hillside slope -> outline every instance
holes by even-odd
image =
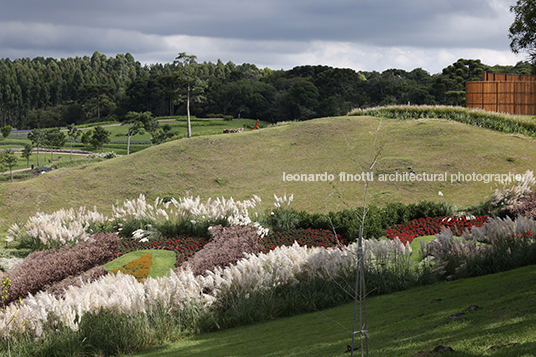
[[[365,187],[362,182],[340,182],[339,177],[340,172],[361,174],[352,146],[365,157],[369,157],[378,119],[370,117],[338,117],[314,120],[236,134],[192,138],[161,144],[131,155],[81,167],[54,171],[28,181],[0,184],[0,233],[4,233],[12,222],[23,222],[37,211],[51,212],[63,208],[86,206],[109,213],[112,204],[144,194],[151,198],[170,196],[198,195],[204,198],[223,196],[243,199],[255,194],[261,197],[265,208],[273,207],[273,195],[294,194],[293,207],[310,211],[335,210],[340,202],[326,198],[334,187],[343,192],[345,201],[352,206],[361,204]],[[490,194],[493,188],[499,187],[496,182],[450,182],[452,174],[521,173],[536,167],[536,140],[504,134],[445,120],[422,120],[404,121],[383,120],[380,131],[382,150],[374,179],[370,187],[370,203],[380,205],[386,202],[417,202],[421,200],[446,200],[461,207],[477,203]],[[410,173],[446,174],[445,181],[378,181],[379,174]],[[333,181],[306,182],[284,181],[283,174],[333,174]]]
[[[507,272],[425,286],[385,295],[367,298],[367,316],[370,356],[461,356],[465,357],[488,356],[533,356],[536,345],[536,313],[532,305],[536,296],[534,287],[536,266],[529,266]],[[351,343],[352,320],[354,304],[350,303],[330,309],[211,333],[202,334],[133,355],[138,357],[205,356],[277,356],[338,357],[349,356],[346,346]],[[440,345],[452,347],[456,353],[430,354],[420,351],[430,351]],[[447,317],[463,311],[465,315],[452,320]],[[476,304],[479,308],[469,313],[467,308]],[[353,356],[361,356],[360,348]],[[355,346],[360,346],[358,334]]]

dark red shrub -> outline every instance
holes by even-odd
[[[532,192],[532,193],[525,197],[512,209],[508,210],[508,214],[514,219],[517,216],[523,216],[529,218],[536,219],[536,192]]]
[[[20,297],[23,298],[30,294],[34,294],[48,287],[69,277],[77,276],[90,269],[104,264],[112,258],[118,249],[119,239],[115,233],[100,233],[92,236],[93,239],[89,242],[81,243],[73,247],[66,247],[36,252],[32,253],[5,275],[12,281],[8,289],[8,298],[0,301],[3,304],[8,304]]]
[[[223,227],[222,225],[211,228],[210,233],[213,239],[208,243],[190,259],[188,259],[184,265],[190,267],[195,275],[205,274],[206,270],[212,270],[216,267],[224,267],[235,263],[244,257],[244,253],[256,254],[262,251],[262,247],[259,236],[257,234],[255,228],[248,226],[241,226]]]
[[[347,245],[348,243],[344,236],[337,234],[336,238],[334,233],[328,230],[307,228],[309,229],[298,228],[300,229],[293,229],[285,231],[279,231],[270,233],[269,235],[262,240],[263,252],[266,253],[275,248],[281,246],[289,246],[297,242],[300,246],[317,247],[323,247],[327,248],[331,247],[335,247],[339,245]]]
[[[97,266],[85,272],[78,276],[71,276],[59,282],[54,283],[48,286],[44,286],[42,290],[46,291],[51,294],[58,298],[64,295],[65,290],[66,290],[71,286],[79,287],[83,284],[92,282],[103,276],[108,274],[107,270],[100,266]]]

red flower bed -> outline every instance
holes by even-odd
[[[461,235],[463,231],[473,226],[481,227],[487,220],[489,216],[478,216],[472,219],[470,218],[453,216],[451,217],[432,217],[416,219],[390,228],[386,231],[386,238],[393,239],[398,236],[402,243],[411,242],[416,237],[436,234],[440,232],[442,227],[450,228],[454,235]]]
[[[304,229],[300,228],[287,231],[277,232],[273,232],[263,239],[261,242],[263,246],[263,252],[266,253],[278,246],[290,246],[296,241],[300,246],[317,247],[335,247],[337,244],[337,240],[332,232],[328,230],[316,229]],[[337,235],[339,242],[344,245],[348,244],[347,240],[342,235]]]
[[[148,249],[161,249],[175,251],[176,255],[176,261],[175,265],[179,266],[196,252],[202,249],[209,240],[208,238],[202,238],[186,236],[180,236],[176,238],[166,238],[151,240],[148,242],[140,242],[136,240],[122,238],[119,249],[115,256],[115,258],[134,251]]]

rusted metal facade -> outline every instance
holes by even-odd
[[[466,107],[484,109],[484,110],[504,113],[524,115],[536,115],[536,76],[524,75],[496,74],[483,71],[483,81],[476,81],[466,82]]]

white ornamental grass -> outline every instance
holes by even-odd
[[[262,200],[254,194],[251,200],[236,201],[231,197],[230,199],[218,198],[216,200],[208,199],[206,203],[202,203],[199,197],[188,197],[177,200],[173,198],[165,203],[160,197],[156,199],[154,205],[148,204],[144,195],[140,195],[137,199],[124,201],[122,205],[112,206],[113,218],[120,223],[130,219],[139,219],[148,218],[158,221],[165,221],[173,219],[184,219],[195,216],[198,220],[210,220],[227,219],[230,225],[251,225],[256,228],[258,234],[262,237],[268,234],[268,229],[263,227],[257,222],[253,222],[249,216],[249,210],[254,208]],[[81,207],[77,209],[72,208],[68,210],[62,209],[50,214],[39,212],[29,218],[23,227],[13,224],[8,230],[6,241],[11,243],[18,237],[27,236],[47,246],[74,244],[80,241],[86,241],[89,237],[88,229],[92,223],[100,223],[110,220],[94,208],[92,212],[85,207]],[[149,239],[152,235],[149,229],[135,232],[137,239]]]
[[[408,259],[413,252],[409,242],[404,245],[397,236],[392,240],[384,239],[380,240],[374,239],[363,240],[365,260],[372,264],[376,263],[385,264],[396,264],[401,259]]]
[[[255,194],[251,200],[236,201],[231,197],[230,199],[220,198],[213,200],[210,197],[204,204],[199,197],[194,198],[192,197],[179,198],[178,202],[175,198],[165,202],[160,198],[156,199],[153,205],[149,204],[142,193],[136,200],[127,200],[120,206],[112,206],[114,218],[119,220],[149,218],[157,220],[162,219],[180,219],[194,217],[199,217],[205,219],[216,220],[235,216],[237,220],[249,210],[247,209],[254,208],[261,200]]]
[[[56,298],[49,293],[43,292],[28,296],[18,305],[13,303],[0,313],[0,336],[5,336],[7,332],[6,319],[13,315],[17,317],[9,328],[21,331],[26,329],[41,334],[43,324],[61,323],[75,330],[78,328],[79,318],[89,312],[95,313],[103,309],[125,314],[150,313],[159,303],[171,312],[180,310],[189,304],[194,304],[202,308],[210,308],[225,291],[231,291],[241,296],[248,296],[249,292],[269,290],[279,285],[296,284],[305,279],[332,279],[342,272],[355,269],[358,245],[355,243],[343,248],[303,247],[296,243],[291,246],[278,247],[265,254],[247,254],[235,264],[222,269],[218,268],[204,276],[196,276],[188,269],[180,269],[167,276],[155,279],[149,278],[142,283],[138,282],[133,276],[120,274],[105,276],[92,283],[85,283],[78,287],[70,286],[63,298]],[[365,250],[366,264],[373,264],[381,259],[394,259],[399,256],[408,257],[411,249],[395,239],[394,241],[365,240]]]
[[[189,219],[192,223],[203,220],[214,221],[222,219],[226,219],[230,225],[251,225],[255,227],[258,234],[262,237],[268,233],[267,229],[262,227],[258,222],[254,222],[250,219],[249,214],[250,209],[254,209],[261,200],[258,196],[254,195],[252,199],[241,201],[235,201],[232,197],[228,199],[218,197],[213,201],[210,197],[206,202],[202,202],[199,196],[195,198],[191,197],[179,198],[179,200],[173,198],[165,203],[162,198],[157,198],[154,204],[149,204],[142,193],[136,200],[126,200],[121,206],[117,205],[112,207],[114,218],[119,221],[126,221],[130,219],[148,219],[159,221]],[[142,232],[137,232],[135,237],[148,237]]]
[[[22,228],[15,224],[10,227],[6,240],[9,242],[21,235],[25,235],[47,246],[60,244],[75,243],[88,240],[90,235],[87,231],[91,223],[101,223],[108,219],[96,210],[96,208],[92,211],[87,210],[85,206],[77,209],[72,208],[68,210],[62,209],[51,214],[47,214],[39,212],[34,216],[29,218]]]
[[[278,209],[286,204],[287,207],[290,206],[290,205],[293,200],[293,194],[287,198],[286,193],[285,195],[281,197],[276,197],[278,196],[274,194],[274,198],[275,200],[274,204]]]

